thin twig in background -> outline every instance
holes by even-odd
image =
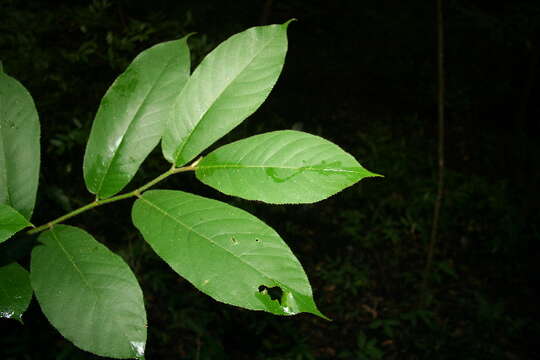
[[[437,48],[437,125],[438,129],[437,144],[438,171],[437,186],[437,191],[434,208],[432,228],[430,240],[428,247],[427,254],[426,266],[424,271],[421,296],[425,302],[426,298],[426,292],[428,284],[429,274],[431,273],[434,254],[438,237],[438,229],[444,189],[444,174],[445,170],[444,159],[444,138],[445,130],[444,113],[445,87],[444,64],[444,46],[443,17],[442,0],[436,0],[436,7]]]

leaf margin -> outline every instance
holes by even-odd
[[[143,294],[137,279],[128,265],[123,258],[111,251],[103,244],[95,239],[91,234],[80,228],[67,225],[55,225],[48,230],[41,233],[38,238],[39,244],[33,248],[31,255],[30,270],[30,281],[38,303],[43,313],[51,325],[65,338],[81,349],[97,355],[120,359],[137,358],[143,358],[147,335],[146,334],[146,310],[144,305]],[[46,260],[43,254],[47,251],[51,251],[52,246],[46,242],[56,242],[59,249],[63,252],[79,274],[82,280],[85,276],[65,248],[66,242],[63,246],[55,231],[66,232],[82,236],[83,240],[90,243],[94,247],[93,251],[100,251],[106,254],[115,265],[123,268],[124,274],[132,278],[134,286],[131,290],[136,292],[136,296],[140,302],[143,311],[138,315],[143,317],[145,326],[141,327],[143,331],[144,339],[142,343],[137,340],[129,341],[125,334],[121,334],[129,343],[130,353],[122,355],[114,352],[98,352],[93,350],[87,346],[83,337],[78,336],[71,334],[66,334],[51,320],[48,307],[44,307],[41,297],[44,290],[50,291],[51,283],[47,281],[43,284],[43,278],[38,278],[45,273],[50,272],[50,266],[47,271],[37,271],[36,266],[36,262]],[[86,287],[92,287],[88,279],[83,279]],[[65,306],[62,306],[61,312],[66,310]],[[68,241],[67,245],[72,246]],[[79,245],[78,251],[82,248]],[[65,318],[62,313],[61,318]],[[101,328],[98,332],[102,332]]]
[[[222,146],[214,150],[204,157],[197,164],[195,171],[197,179],[203,183],[227,195],[239,197],[247,200],[260,201],[271,204],[306,204],[321,201],[335,195],[365,178],[374,177],[385,177],[382,175],[374,173],[366,169],[350,154],[336,144],[320,136],[296,130],[278,130],[250,136]],[[265,193],[270,194],[266,198],[263,191],[261,196],[247,194],[248,187],[241,187],[240,192],[231,188],[235,181],[231,178],[236,174],[237,182],[243,176],[239,173],[243,169],[265,169],[266,176],[264,180],[273,178],[272,169],[280,169],[295,170],[302,172],[306,170],[317,172],[356,173],[359,177],[350,181],[332,191],[303,200],[297,197],[298,193],[285,190],[281,191],[291,193],[291,198],[284,198],[277,200],[272,200],[269,196],[276,193],[265,187]],[[277,146],[274,137],[279,141],[285,138],[285,136],[298,136],[294,141],[306,140],[316,141],[330,149],[334,150],[342,159],[350,162],[355,167],[339,168],[333,169],[328,167],[331,163],[322,168],[318,164],[297,166],[273,165],[240,165],[231,160],[231,164],[218,164],[212,164],[216,158],[221,157],[224,152],[224,157],[228,157],[227,152],[236,152],[235,155],[241,156],[241,161],[250,156],[256,147],[247,150],[241,148],[251,146],[262,138],[262,144],[270,143],[270,147]],[[220,181],[226,178],[210,179],[210,173],[216,169],[228,169],[232,170],[225,175],[232,177],[224,181]],[[274,152],[272,156],[284,149],[271,148],[265,151]],[[271,156],[261,162],[265,163]],[[286,161],[297,160],[293,158]],[[232,184],[228,187],[224,184]],[[262,178],[256,180],[260,182]]]
[[[140,195],[133,205],[132,212],[132,221],[144,239],[153,249],[160,258],[164,261],[179,275],[185,279],[202,292],[219,302],[251,310],[263,310],[278,315],[293,315],[303,312],[311,313],[322,318],[329,320],[325,315],[321,313],[314,301],[311,286],[303,268],[297,258],[276,231],[259,219],[245,211],[220,201],[181,191],[177,190],[149,190]],[[267,280],[261,280],[261,284],[253,285],[253,295],[262,303],[269,306],[265,309],[258,307],[252,307],[238,303],[226,298],[225,291],[216,295],[208,293],[205,287],[208,280],[199,283],[177,268],[179,263],[173,264],[168,255],[164,255],[157,247],[162,246],[149,238],[150,233],[153,237],[155,233],[147,229],[150,213],[145,212],[145,207],[153,208],[166,217],[174,218],[175,217],[148,199],[157,197],[165,196],[170,199],[176,196],[182,196],[189,201],[202,201],[208,205],[212,204],[227,209],[229,216],[235,213],[244,216],[269,232],[265,235],[258,234],[261,240],[263,236],[274,237],[279,240],[285,249],[297,264],[305,282],[302,286],[307,286],[308,292],[305,294],[301,291],[279,281],[274,277],[262,273],[260,269],[254,268],[255,271],[264,276]],[[257,289],[262,285],[270,288],[276,286],[281,287],[285,296],[293,300],[290,304],[280,305],[278,301],[263,297]],[[195,232],[200,237],[204,238],[215,247],[225,249],[206,236]],[[293,306],[297,308],[302,301],[306,307],[298,311],[294,311]],[[189,224],[178,221],[180,225],[187,229],[192,230]],[[206,210],[200,210],[196,213],[203,217],[200,213]],[[194,232],[189,232],[188,239]],[[298,297],[293,297],[292,292]],[[248,291],[243,298],[247,297]]]
[[[6,73],[2,67],[0,71],[0,96],[2,96],[2,87],[6,86],[18,92],[14,101],[17,105],[20,101],[26,106],[18,112],[24,111],[26,116],[24,124],[18,120],[11,120],[10,126],[2,125],[5,119],[0,116],[0,187],[6,187],[0,190],[0,202],[10,205],[27,219],[31,218],[35,206],[39,181],[41,158],[41,150],[40,143],[41,131],[39,117],[34,99],[31,94],[21,82]],[[18,142],[21,138],[19,134],[12,133],[5,140],[4,127],[8,132],[19,131],[19,126],[24,125],[24,131],[30,132],[29,137],[26,133],[23,138],[25,150],[21,152],[9,148],[21,146]],[[8,143],[8,150],[15,151],[17,164],[14,171],[8,170],[9,162],[6,155],[6,142]],[[6,97],[15,95],[11,92]],[[15,187],[12,194],[10,187]],[[16,181],[15,186],[10,183]],[[21,168],[21,156],[23,164]]]
[[[33,225],[19,212],[12,207],[6,204],[0,204],[0,243],[6,241],[19,231],[27,227],[33,227]],[[5,221],[9,221],[7,225]]]
[[[198,87],[197,81],[205,81],[199,79],[199,74],[201,77],[214,70],[215,66],[207,64],[221,59],[213,59],[221,55],[219,51],[225,51],[226,47],[230,46],[241,37],[264,28],[282,28],[285,41],[283,55],[277,76],[272,80],[267,92],[259,103],[251,110],[244,114],[238,119],[228,124],[229,127],[216,136],[209,140],[203,140],[206,144],[190,154],[186,157],[181,158],[182,154],[188,142],[204,120],[206,115],[213,110],[213,108],[223,95],[246,70],[253,60],[237,74],[233,80],[229,81],[216,97],[212,100],[210,104],[199,116],[194,124],[188,124],[192,127],[187,134],[173,134],[178,131],[177,126],[182,123],[172,115],[169,119],[166,132],[164,132],[161,144],[162,152],[165,159],[177,167],[184,165],[196,158],[202,152],[222,137],[231,131],[255,112],[265,101],[277,82],[284,66],[285,58],[288,48],[287,30],[290,23],[297,20],[293,18],[282,24],[275,24],[251,27],[241,32],[234,34],[224,41],[220,43],[217,47],[207,54],[194,71],[188,82],[179,95],[177,101],[173,106],[173,110],[178,113],[175,108],[179,107],[182,108],[182,101],[192,103],[183,99],[196,95],[184,93],[190,91],[192,86]],[[200,97],[199,93],[196,97]]]
[[[91,193],[96,194],[97,198],[102,199],[115,195],[129,184],[146,158],[159,143],[166,124],[165,118],[170,110],[164,110],[164,118],[154,123],[145,122],[144,118],[148,115],[144,109],[151,108],[153,104],[147,102],[155,93],[160,91],[159,87],[164,81],[164,72],[168,72],[172,63],[180,64],[183,68],[177,68],[177,77],[183,77],[178,92],[180,92],[189,78],[191,70],[191,54],[187,42],[194,33],[190,33],[179,39],[162,42],[153,45],[137,54],[128,66],[112,83],[103,96],[95,116],[86,146],[83,162],[83,173],[86,187]],[[150,89],[139,103],[138,99],[119,103],[126,106],[131,102],[137,102],[137,110],[132,118],[123,121],[128,123],[121,132],[120,141],[117,141],[107,133],[108,139],[104,140],[98,134],[112,127],[106,120],[110,117],[109,113],[114,111],[106,107],[115,107],[108,104],[111,96],[114,100],[130,80],[130,72],[138,72],[163,51],[168,46],[179,52],[174,56],[170,56],[163,65],[159,75],[151,85]],[[122,166],[114,162],[120,157],[125,156],[140,146],[139,141],[127,138],[129,131],[150,124],[154,127],[160,128],[160,134],[153,137],[153,141],[147,141],[143,155],[137,157],[133,162],[136,166],[123,174],[124,178],[121,182],[121,186],[108,185],[114,189],[105,191],[107,182],[113,182],[112,178],[118,174],[110,168]],[[114,150],[112,156],[108,157],[106,165],[102,165],[98,158],[107,152],[98,148],[103,141],[114,144]],[[177,95],[172,95],[166,102],[171,106]],[[126,139],[130,142],[128,150],[123,150],[122,146],[126,147]]]
[[[0,273],[6,271],[11,272],[10,279],[13,280],[17,277],[24,276],[24,283],[19,285],[19,290],[22,290],[23,294],[15,295],[15,300],[22,300],[17,312],[13,309],[13,305],[11,305],[10,309],[0,309],[0,318],[9,319],[14,319],[23,324],[22,316],[27,309],[32,299],[33,293],[30,283],[29,273],[26,269],[16,262],[11,263],[0,267]],[[7,293],[2,285],[2,293],[7,294]],[[17,272],[14,275],[13,271]]]

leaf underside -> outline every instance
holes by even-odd
[[[31,300],[32,294],[32,290],[30,283],[28,271],[17,263],[12,263],[8,265],[0,267],[0,317],[8,319],[13,318],[22,321],[22,315],[27,308]]]
[[[189,77],[190,69],[190,56],[187,41],[188,35],[182,39],[158,44],[144,51],[136,57],[124,73],[119,76],[108,90],[102,100],[92,127],[85,154],[83,167],[85,181],[88,189],[100,198],[104,198],[114,195],[129,183],[146,157],[159,142],[174,100],[178,95]]]
[[[285,243],[274,230],[247,212],[218,201],[179,191],[161,190],[153,190],[144,193],[134,204],[132,212],[133,222],[156,253],[180,275],[192,283],[196,288],[219,301],[252,310],[261,310],[280,315],[290,315],[302,312],[308,312],[323,317],[313,301],[311,286],[300,263]],[[281,298],[274,300],[263,289],[277,287],[283,292]]]
[[[352,156],[333,143],[320,137],[299,131],[286,130],[271,132],[254,136],[223,146],[210,153],[197,165],[196,176],[200,181],[226,194],[250,200],[257,200],[275,204],[292,203],[310,203],[322,200],[354,184],[363,178],[376,175],[363,168]]]
[[[22,214],[26,219],[30,219],[34,207],[39,178],[40,156],[40,126],[37,111],[31,95],[18,81],[4,73],[0,72],[0,203],[9,205]]]
[[[83,230],[71,226],[57,225],[50,230],[40,235],[39,240],[42,244],[33,249],[31,257],[31,283],[43,312],[51,323],[61,334],[80,348],[98,355],[116,358],[134,358],[143,356],[146,339],[146,317],[142,292],[135,277],[125,262]]]
[[[288,23],[283,24],[255,27],[230,37],[205,57],[189,79],[173,106],[173,110],[163,137],[162,146],[163,153],[166,159],[177,166],[184,165],[194,158],[210,145],[233,129],[256,110],[264,101],[272,89],[282,70],[287,49],[287,37],[286,32]]]

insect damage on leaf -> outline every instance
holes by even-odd
[[[276,286],[269,288],[264,285],[262,285],[258,287],[258,291],[263,294],[268,294],[271,300],[277,300],[281,306],[282,303],[282,299],[283,293],[282,289],[278,286]]]

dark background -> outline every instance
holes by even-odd
[[[144,242],[129,220],[131,201],[110,205],[81,215],[67,222],[85,229],[126,259],[142,284],[149,320],[147,359],[530,359],[539,357],[538,290],[532,285],[538,281],[539,240],[538,171],[539,92],[538,79],[540,1],[533,0],[495,1],[473,0],[444,0],[446,96],[446,180],[437,247],[426,293],[421,292],[437,184],[436,59],[435,1],[418,0],[310,1],[305,0],[167,1],[0,1],[0,55],[5,72],[23,82],[35,99],[42,127],[42,172],[34,221],[37,225],[93,200],[82,179],[82,158],[94,114],[106,89],[139,52],[157,43],[197,32],[189,41],[195,66],[209,50],[231,35],[252,26],[298,18],[289,28],[289,49],[283,73],[265,105],[217,144],[268,131],[294,128],[320,135],[342,146],[369,169],[386,177],[366,180],[321,203],[296,206],[273,206],[228,198],[196,182],[191,174],[179,175],[159,185],[215,197],[252,212],[276,228],[306,268],[320,310],[334,320],[330,322],[305,314],[287,318],[243,310],[215,302],[170,270]],[[92,355],[76,349],[47,322],[34,299],[24,318],[24,326],[8,319],[0,322],[0,359],[94,359]],[[1,245],[2,261],[16,259],[26,266],[33,238],[20,236]],[[128,188],[132,189],[169,168],[157,148]]]

